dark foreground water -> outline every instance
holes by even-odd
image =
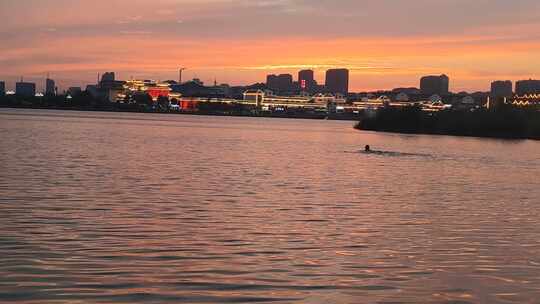
[[[0,109],[0,302],[43,303],[248,303],[267,302],[290,303],[540,303],[540,142],[432,136],[412,136],[354,131],[351,122],[319,121],[111,113],[66,112]],[[366,144],[381,153],[366,154],[358,152]]]

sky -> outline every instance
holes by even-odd
[[[9,89],[20,76],[29,81],[37,81],[39,89],[48,72],[61,88],[95,83],[98,73],[115,70],[119,79],[140,78],[160,80],[178,79],[178,67],[185,67],[184,80],[197,77],[208,83],[218,82],[236,85],[263,82],[268,73],[292,73],[296,79],[298,70],[305,68],[314,68],[318,82],[323,83],[325,69],[340,67],[351,69],[350,91],[362,91],[417,86],[422,75],[445,73],[451,78],[451,91],[487,91],[492,80],[540,79],[540,1],[534,0],[195,0],[0,0],[0,80],[6,80]]]

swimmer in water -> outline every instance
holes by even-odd
[[[370,152],[371,150],[369,145],[366,145],[365,148],[365,152]]]

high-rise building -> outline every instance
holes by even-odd
[[[423,94],[428,95],[432,95],[436,94],[441,96],[449,94],[449,78],[445,74],[438,76],[425,76],[421,78],[420,83],[420,89]]]
[[[113,72],[107,72],[103,74],[101,78],[101,82],[114,82],[115,80],[115,73]]]
[[[21,81],[16,83],[16,94],[21,96],[28,97],[32,97],[36,95],[36,87],[35,83],[25,82]]]
[[[298,84],[300,88],[301,91],[309,92],[313,91],[316,84],[314,77],[314,71],[312,70],[300,70],[298,74]]]
[[[349,69],[331,69],[326,72],[326,77],[325,86],[327,91],[333,94],[341,94],[344,96],[348,96],[349,82]]]
[[[490,96],[492,98],[497,98],[512,97],[513,93],[513,86],[512,81],[508,80],[504,81],[495,81],[491,83],[491,87]]]
[[[273,90],[277,89],[278,85],[278,79],[277,75],[271,74],[272,75],[267,75],[266,84],[269,89]]]
[[[525,80],[517,81],[516,84],[516,95],[521,96],[529,94],[536,94],[540,93],[540,80],[536,80],[528,79],[530,80]]]
[[[269,89],[282,93],[288,92],[292,91],[293,87],[293,78],[291,74],[282,74],[278,75],[268,75],[266,84]]]
[[[48,95],[56,95],[56,92],[55,81],[51,79],[47,78],[46,81],[46,85],[45,94]]]
[[[4,96],[6,91],[5,88],[5,83],[4,81],[0,81],[0,96]]]

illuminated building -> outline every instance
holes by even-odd
[[[313,92],[314,88],[316,84],[314,77],[314,71],[312,70],[300,70],[298,74],[298,84],[300,88],[301,91],[309,92]]]
[[[160,97],[171,98],[178,98],[182,95],[178,93],[173,93],[169,83],[158,83],[152,80],[127,80],[123,86],[125,91],[125,95],[148,94],[155,103]]]
[[[196,97],[221,98],[225,98],[230,89],[228,86],[223,85],[217,86],[218,85],[210,86],[205,86],[199,81],[193,80],[180,84],[176,84],[170,86],[173,92],[181,93],[183,96]]]
[[[328,112],[335,112],[337,106],[341,106],[347,103],[345,99],[336,97],[331,94],[318,94],[312,97],[310,96],[282,96],[274,95],[271,91],[255,90],[248,90],[244,92],[244,103],[253,104],[265,111],[283,110],[292,109],[301,109],[309,111]]]
[[[36,94],[36,87],[35,83],[25,82],[21,81],[16,83],[16,94],[21,96],[28,97],[34,97]]]
[[[512,98],[505,98],[505,103],[513,105],[519,107],[534,107],[540,110],[540,93],[538,94],[527,94],[520,96],[516,96]]]
[[[248,90],[243,93],[244,98],[244,101],[251,102],[255,104],[256,106],[260,107],[262,104],[264,100],[265,94],[265,92],[261,90]]]
[[[125,96],[125,90],[124,86],[126,82],[124,81],[119,81],[115,80],[115,72],[106,72],[101,78],[97,85],[87,85],[87,92],[91,94],[93,98],[104,100],[111,102],[120,102],[124,100]]]
[[[420,83],[420,89],[423,95],[432,95],[436,94],[442,96],[449,94],[449,78],[445,74],[438,76],[425,76],[421,78]]]
[[[528,79],[530,80],[525,80],[517,81],[516,84],[516,95],[520,96],[534,94],[540,94],[540,80],[536,80]]]
[[[349,81],[349,69],[331,69],[326,72],[326,77],[325,86],[327,91],[333,94],[340,94],[346,97],[348,95]]]

